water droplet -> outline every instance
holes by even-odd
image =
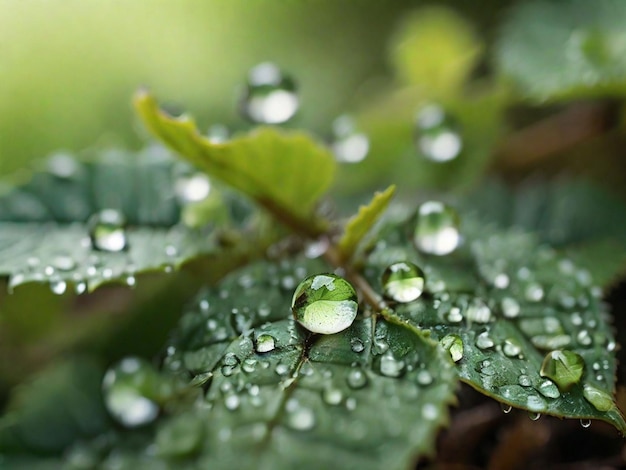
[[[272,351],[275,349],[275,338],[268,334],[259,334],[256,339],[256,347],[255,349],[257,353],[264,353]]]
[[[257,362],[254,358],[248,358],[243,361],[242,368],[242,370],[247,373],[251,373],[255,372],[256,368]]]
[[[50,157],[47,162],[47,170],[57,178],[66,179],[71,178],[78,173],[80,166],[77,160],[70,155],[65,153],[57,153]]]
[[[452,116],[448,113],[440,106],[436,104],[430,104],[421,108],[416,117],[416,135],[415,139],[418,150],[422,156],[434,162],[442,163],[455,159],[461,152],[463,144],[458,125]]]
[[[245,93],[241,102],[241,109],[244,116],[255,123],[268,124],[280,124],[286,122],[294,116],[299,106],[295,83],[291,77],[287,76],[273,63],[266,62],[258,65],[250,70]]]
[[[351,397],[347,398],[345,403],[346,407],[346,409],[350,411],[354,411],[355,410],[357,406],[357,402],[355,398],[354,397]]]
[[[344,330],[352,324],[357,315],[358,307],[356,292],[350,283],[344,279],[333,274],[319,274],[310,276],[303,280],[296,289],[292,299],[292,311],[297,322],[312,332],[324,334],[333,334]]]
[[[526,387],[530,387],[532,384],[531,380],[529,376],[524,374],[522,374],[518,377],[518,381],[519,385]]]
[[[241,401],[239,396],[235,393],[230,393],[225,396],[224,400],[224,404],[227,409],[231,411],[234,411],[239,408],[240,404]]]
[[[572,351],[566,350],[555,350],[548,353],[545,357],[541,366],[540,375],[548,378],[557,384],[558,388],[564,393],[581,380],[585,363],[583,358],[578,354]]]
[[[530,411],[537,412],[545,410],[547,405],[546,401],[538,395],[534,394],[529,394],[527,398],[526,405]]]
[[[422,417],[427,420],[431,421],[436,419],[438,417],[438,413],[437,408],[434,404],[430,403],[428,403],[422,406]]]
[[[282,363],[280,363],[276,365],[275,370],[276,374],[280,376],[284,376],[285,375],[289,372],[290,368],[289,368],[288,364]]]
[[[557,398],[560,396],[560,392],[558,388],[555,383],[550,380],[546,380],[541,383],[537,389],[542,395],[548,398]]]
[[[118,422],[127,427],[135,427],[150,423],[155,420],[159,412],[159,406],[145,395],[146,391],[155,386],[158,382],[156,372],[148,362],[138,358],[130,357],[124,359],[107,371],[104,377],[102,386],[105,404],[109,412]]]
[[[529,418],[533,421],[536,421],[540,419],[541,417],[541,413],[535,412],[529,412],[528,414]]]
[[[87,283],[83,281],[80,281],[75,284],[75,288],[74,290],[77,295],[79,295],[85,293],[87,289]]]
[[[50,288],[53,293],[57,295],[61,295],[65,293],[67,289],[67,284],[65,281],[61,280],[55,280],[50,282]]]
[[[287,418],[286,424],[291,428],[298,431],[307,431],[313,429],[316,421],[314,412],[309,408],[301,406],[295,399],[292,398],[287,401],[286,408],[287,414],[286,418]]]
[[[462,310],[458,307],[452,307],[445,317],[446,320],[450,323],[460,323],[463,319]]]
[[[485,302],[482,299],[474,298],[468,307],[465,315],[468,321],[468,322],[483,323],[489,323],[492,319],[492,314],[491,310]]]
[[[584,346],[590,346],[592,343],[592,338],[588,330],[581,330],[577,335],[577,339],[580,344]]]
[[[352,337],[350,341],[351,346],[351,350],[356,353],[360,353],[364,351],[365,347],[363,341],[356,337]]]
[[[475,344],[480,349],[487,349],[493,347],[495,343],[494,343],[493,339],[489,336],[489,331],[485,331],[483,332],[477,336]]]
[[[590,419],[581,419],[580,422],[581,426],[586,429],[587,428],[588,428],[591,426],[592,422]]]
[[[420,385],[425,386],[430,385],[433,381],[433,376],[428,370],[424,369],[417,372],[416,378],[416,382]]]
[[[494,287],[498,288],[499,289],[505,289],[509,286],[510,282],[510,279],[508,275],[504,273],[499,273],[494,277],[493,282]]]
[[[230,133],[227,127],[221,124],[214,124],[209,127],[206,135],[208,140],[213,144],[217,144],[226,142],[229,138]]]
[[[181,202],[185,203],[190,202],[196,202],[201,201],[207,198],[210,192],[211,186],[209,178],[203,173],[195,173],[190,175],[181,175],[176,181],[174,186],[175,192]]]
[[[453,334],[449,334],[442,338],[439,343],[444,350],[448,351],[453,361],[457,362],[462,359],[463,355],[463,342],[460,336]]]
[[[72,257],[68,255],[62,254],[63,255],[58,255],[53,258],[52,263],[53,267],[60,271],[70,271],[76,267],[76,262]]]
[[[118,252],[127,248],[127,237],[125,227],[126,222],[124,217],[119,211],[112,209],[104,209],[90,217],[88,224],[90,237],[93,248],[101,251]]]
[[[589,384],[584,384],[583,389],[583,395],[585,399],[595,407],[598,411],[605,412],[610,410],[615,407],[612,397],[608,393],[593,386]]]
[[[398,262],[391,265],[383,272],[381,281],[385,296],[397,302],[405,303],[413,301],[420,297],[424,289],[425,281],[425,276],[421,268],[410,262]]]
[[[367,135],[357,130],[355,122],[350,116],[343,115],[334,120],[332,127],[333,137],[331,148],[337,160],[346,163],[356,163],[362,161],[367,155],[369,151],[369,140]]]
[[[400,377],[403,373],[406,366],[404,361],[396,359],[390,351],[389,351],[380,357],[380,373],[385,376],[390,377]]]
[[[521,345],[519,345],[515,339],[509,338],[503,342],[502,350],[505,355],[509,357],[515,357],[519,355],[522,351]]]
[[[530,302],[538,302],[542,300],[544,296],[544,292],[543,287],[539,284],[535,282],[530,282],[526,287],[524,293],[526,299]]]
[[[503,412],[503,413],[508,414],[512,411],[512,406],[504,403],[500,403],[501,408]]]
[[[342,402],[343,396],[341,390],[334,388],[330,387],[326,387],[322,393],[322,397],[325,403],[332,405],[338,405]]]
[[[414,234],[413,240],[417,249],[425,253],[440,256],[446,255],[454,251],[458,246],[460,242],[459,224],[460,224],[458,215],[453,208],[443,203],[436,201],[429,201],[424,203],[419,207],[416,228]]]
[[[349,371],[346,381],[349,387],[353,389],[360,389],[366,386],[368,381],[366,374],[360,369],[355,368]]]
[[[515,318],[519,316],[520,312],[520,305],[514,298],[506,297],[502,299],[501,304],[502,314],[507,318]]]

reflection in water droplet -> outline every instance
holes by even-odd
[[[503,413],[507,414],[511,412],[512,410],[512,406],[507,404],[501,403],[500,404],[501,408],[503,412]]]
[[[256,349],[255,347],[257,353],[264,353],[269,352],[275,349],[275,338],[268,334],[259,334],[256,339]]]
[[[592,422],[590,419],[581,419],[580,422],[581,426],[586,429],[587,428],[588,428],[591,426]]]
[[[580,381],[582,377],[585,364],[584,359],[578,354],[572,351],[566,350],[555,350],[548,353],[545,357],[541,366],[540,375],[550,379],[557,384],[558,388],[563,392],[568,391],[574,385]]]
[[[362,161],[367,155],[369,151],[369,140],[367,135],[358,131],[355,123],[352,118],[346,115],[342,115],[335,120],[332,125],[333,137],[331,148],[336,158],[339,162],[350,163],[356,163]]]
[[[92,216],[87,223],[89,228],[89,234],[93,248],[101,251],[118,252],[127,248],[127,237],[125,227],[126,222],[124,217],[119,211],[112,209],[104,209]]]
[[[448,351],[453,361],[457,362],[462,359],[463,355],[463,342],[460,336],[453,334],[449,334],[442,338],[439,343],[444,350]]]
[[[520,306],[518,302],[513,298],[507,297],[501,300],[501,304],[502,314],[507,318],[515,318],[519,316],[520,312]]]
[[[397,302],[405,303],[413,301],[420,297],[424,289],[425,281],[425,276],[421,268],[410,262],[398,262],[391,265],[383,272],[381,281],[385,296]]]
[[[461,152],[463,144],[458,125],[452,116],[447,113],[442,107],[436,104],[432,104],[422,107],[416,117],[416,135],[415,139],[418,150],[422,156],[432,161],[441,163],[455,159]]]
[[[529,412],[528,414],[529,418],[533,421],[536,421],[540,419],[541,417],[541,413],[535,412]]]
[[[297,322],[312,332],[324,334],[333,334],[344,330],[351,325],[356,317],[358,309],[357,296],[356,292],[350,283],[344,279],[333,274],[319,274],[307,277],[297,286],[292,299],[292,311]]]
[[[441,256],[446,255],[454,251],[458,246],[460,242],[459,224],[460,224],[457,212],[451,207],[443,203],[436,201],[428,201],[419,206],[416,226],[413,239],[414,243],[418,250],[428,254]]]
[[[150,423],[157,417],[159,410],[158,405],[144,395],[147,389],[157,386],[155,379],[155,372],[149,363],[139,358],[130,357],[124,359],[108,370],[104,377],[102,386],[105,404],[109,412],[118,422],[127,427],[135,427]]]
[[[245,92],[241,102],[241,109],[244,116],[253,122],[263,124],[280,124],[286,122],[294,116],[299,106],[295,83],[291,77],[284,75],[280,69],[274,64],[266,62],[258,65],[251,69],[248,75],[248,80]]]

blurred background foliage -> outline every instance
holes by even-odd
[[[369,138],[369,155],[361,162],[340,164],[334,190],[340,210],[352,211],[356,202],[371,197],[371,191],[396,182],[401,198],[443,189],[464,197],[503,226],[514,224],[539,232],[543,239],[558,246],[593,241],[581,255],[616,264],[605,277],[617,285],[624,265],[624,228],[620,198],[626,196],[624,97],[626,90],[626,1],[612,0],[515,1],[511,0],[455,1],[381,0],[132,0],[128,1],[82,0],[0,0],[0,176],[22,179],[35,161],[60,149],[77,152],[115,146],[137,151],[148,139],[131,106],[131,96],[141,86],[148,87],[174,113],[189,111],[204,130],[219,122],[235,132],[252,128],[238,113],[238,103],[249,68],[263,61],[273,61],[297,81],[301,105],[297,115],[285,127],[306,129],[328,142],[334,118],[348,111]],[[50,360],[72,349],[94,351],[108,362],[130,353],[149,357],[157,352],[195,282],[185,273],[165,278],[154,273],[140,278],[133,293],[122,287],[108,287],[88,296],[54,295],[43,285],[26,285],[11,296],[0,292],[0,400],[10,387]],[[463,140],[460,155],[445,164],[420,157],[415,145],[415,111],[435,102],[452,115]],[[143,331],[143,344],[131,341],[137,331]],[[617,198],[597,196],[598,189],[616,194]],[[619,243],[605,245],[604,236],[610,234]],[[586,183],[561,182],[571,175]],[[160,322],[151,322],[155,310],[161,311]],[[177,295],[154,296],[165,289]]]

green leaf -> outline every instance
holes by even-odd
[[[188,198],[204,197],[211,186],[206,177],[173,160],[160,148],[149,148],[137,155],[116,151],[105,152],[82,162],[61,153],[45,160],[43,169],[33,173],[28,182],[17,186],[7,185],[6,191],[0,198],[0,275],[10,276],[9,288],[29,282],[48,282],[55,293],[63,293],[72,285],[78,293],[92,290],[104,283],[116,281],[134,285],[136,274],[148,271],[165,271],[177,268],[190,259],[215,251],[215,240],[209,227],[194,229],[180,223],[181,212],[191,203]],[[122,214],[128,225],[123,228],[116,228],[115,246],[98,246],[107,236],[106,229],[96,232],[90,218],[102,210]],[[218,197],[214,189],[209,192],[208,198]],[[125,246],[120,245],[120,237],[125,237]],[[218,216],[223,209],[213,211]],[[184,193],[196,190],[195,194]]]
[[[626,32],[623,27],[626,20],[626,3],[608,0],[599,0],[592,2],[581,0],[567,0],[558,2],[537,1],[517,4],[511,11],[507,20],[502,28],[496,50],[496,63],[499,73],[517,85],[522,95],[536,101],[557,100],[614,94],[623,94],[626,90]]]
[[[626,270],[626,243],[623,235],[626,231],[626,203],[615,195],[587,181],[574,179],[562,179],[554,181],[529,181],[512,190],[499,181],[489,181],[464,199],[462,204],[465,209],[479,215],[482,220],[494,222],[503,227],[518,227],[537,233],[541,241],[554,246],[578,264],[590,271],[596,284],[605,288],[622,278]]]
[[[397,77],[406,85],[416,85],[437,96],[449,96],[457,92],[482,54],[482,45],[468,24],[452,10],[440,7],[431,7],[414,11],[404,19],[402,25],[393,38],[390,55],[396,70]]]
[[[347,260],[351,259],[358,247],[358,245],[384,212],[389,204],[395,192],[396,186],[392,185],[382,192],[377,192],[367,206],[360,206],[358,213],[349,220],[345,227],[344,233],[338,243],[338,248],[342,259]]]
[[[186,116],[174,119],[160,110],[154,97],[144,90],[135,95],[135,107],[148,129],[168,146],[190,161],[194,165],[251,197],[277,217],[291,227],[308,234],[318,234],[322,229],[320,221],[311,218],[315,204],[332,182],[335,166],[335,160],[328,150],[316,142],[307,134],[298,132],[285,133],[272,128],[260,128],[245,136],[233,139],[225,143],[214,143],[199,133],[193,120]]]
[[[8,412],[0,418],[0,454],[57,454],[79,439],[97,436],[109,428],[111,423],[104,408],[100,391],[103,370],[100,364],[89,358],[75,358],[55,365],[43,371],[29,383],[25,383],[16,388],[8,406]]]
[[[535,236],[519,230],[502,231],[468,216],[462,219],[463,245],[450,255],[440,257],[423,255],[412,244],[413,220],[390,228],[370,255],[368,275],[371,284],[380,291],[380,275],[389,264],[399,261],[410,261],[422,267],[426,274],[426,295],[412,303],[392,305],[393,313],[399,320],[429,331],[433,339],[442,340],[445,345],[455,346],[454,334],[462,341],[462,350],[450,351],[461,380],[487,395],[505,404],[539,413],[577,419],[599,419],[610,423],[622,432],[626,431],[626,424],[614,401],[608,410],[604,403],[599,408],[585,397],[585,391],[591,387],[609,397],[614,393],[616,364],[615,354],[616,344],[600,289],[595,287],[588,271],[561,257],[550,247],[539,244]],[[541,374],[543,359],[554,350],[566,350],[565,356],[579,355],[584,362],[581,381],[558,376],[556,383]]]

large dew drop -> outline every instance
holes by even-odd
[[[385,296],[397,302],[405,303],[413,301],[420,297],[424,290],[425,282],[425,275],[421,268],[410,262],[398,262],[391,265],[383,272],[381,280]]]
[[[369,139],[367,135],[358,131],[352,118],[346,115],[342,115],[335,120],[332,125],[333,137],[331,148],[337,160],[346,163],[356,163],[362,161],[367,155],[369,151]]]
[[[333,274],[319,274],[307,277],[299,284],[294,293],[292,301],[292,309],[295,319],[304,327],[312,332],[324,334],[333,334],[344,330],[352,324],[357,314],[358,309],[357,296],[356,292],[350,283],[344,279]]]
[[[448,351],[453,361],[456,362],[460,361],[463,357],[464,351],[464,346],[461,337],[455,334],[449,334],[442,338],[439,343],[444,350]]]
[[[118,422],[127,427],[135,427],[147,424],[155,420],[159,412],[159,408],[156,402],[148,396],[154,392],[155,377],[156,373],[149,363],[142,359],[131,357],[124,359],[108,370],[104,377],[102,386],[105,404],[109,412]]]
[[[584,384],[583,389],[583,395],[585,399],[595,407],[598,411],[605,412],[610,410],[615,407],[612,397],[606,392],[595,387],[589,384]]]
[[[417,148],[420,154],[425,158],[434,162],[442,163],[455,159],[461,152],[463,144],[458,125],[453,117],[446,112],[441,106],[435,104],[431,104],[423,107],[417,114],[416,119],[416,134],[415,139]]]
[[[585,364],[583,358],[578,354],[572,351],[566,350],[555,350],[548,353],[544,358],[540,372],[540,376],[549,378],[556,383],[560,391],[565,392],[581,380]]]
[[[125,228],[126,221],[122,213],[114,209],[104,209],[90,217],[87,223],[92,246],[97,250],[111,252],[119,252],[127,249],[127,236]]]
[[[299,106],[295,83],[291,78],[283,74],[281,70],[273,63],[266,62],[258,65],[251,69],[248,75],[246,90],[241,102],[241,109],[244,116],[255,123],[266,124],[280,124],[286,122],[294,116]]]
[[[454,251],[458,246],[460,242],[459,224],[460,224],[457,212],[451,207],[441,202],[435,201],[429,201],[422,204],[418,209],[417,222],[413,240],[416,248],[424,253],[441,256],[446,255]]]

